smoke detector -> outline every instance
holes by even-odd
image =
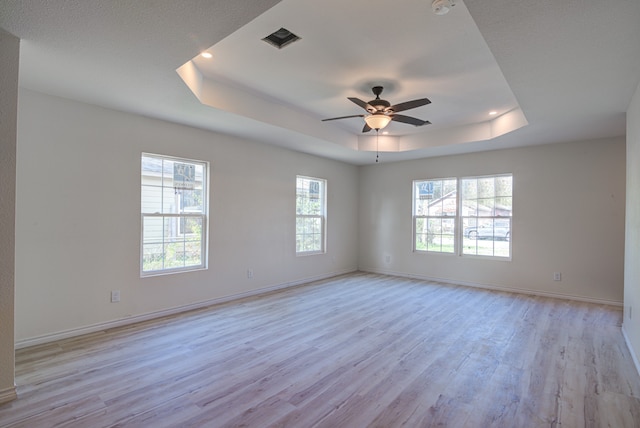
[[[456,5],[456,1],[454,0],[435,0],[432,2],[432,6],[433,12],[437,15],[444,15],[448,13],[450,9],[454,7]]]

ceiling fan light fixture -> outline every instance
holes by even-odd
[[[391,121],[391,117],[386,115],[382,113],[374,113],[365,117],[364,120],[369,127],[373,129],[378,130],[385,128]]]

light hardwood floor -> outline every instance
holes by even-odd
[[[18,400],[0,407],[0,426],[23,427],[315,427],[640,427],[640,381],[621,333],[621,311],[615,307],[475,289],[379,275],[359,273],[166,318],[17,351]]]

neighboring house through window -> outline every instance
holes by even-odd
[[[141,256],[141,275],[144,276],[207,268],[207,263],[207,227],[208,193],[207,189],[208,166],[207,162],[143,153],[141,159],[141,213],[142,221]]]

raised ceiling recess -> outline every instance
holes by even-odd
[[[264,138],[301,141],[308,147],[322,146],[326,149],[332,146],[359,151],[375,151],[376,143],[371,133],[362,134],[364,121],[354,120],[322,122],[324,118],[354,115],[354,105],[344,99],[371,99],[371,88],[384,86],[385,98],[395,100],[416,100],[427,94],[433,104],[416,106],[411,112],[424,126],[409,126],[400,114],[384,128],[386,135],[379,140],[380,151],[403,152],[447,145],[490,140],[526,125],[527,121],[491,52],[462,1],[446,15],[438,16],[433,13],[431,2],[422,0],[406,0],[369,7],[370,0],[326,0],[320,8],[314,0],[285,0],[208,49],[214,60],[195,57],[177,70],[180,76],[203,104],[268,125]],[[304,39],[299,43],[291,43],[297,36],[286,28],[304,29]],[[271,49],[269,45],[288,48],[279,50]],[[496,116],[489,116],[489,111],[497,111]]]

